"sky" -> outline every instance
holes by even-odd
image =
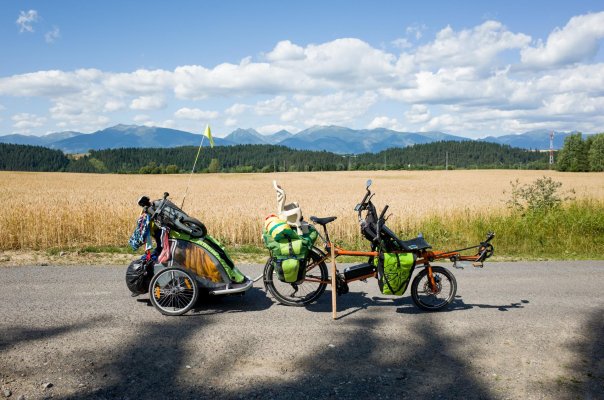
[[[327,1],[134,1],[3,0],[0,4],[0,135],[16,133],[37,135],[70,130],[87,133],[118,124],[159,126],[201,133],[208,123],[216,136],[225,136],[237,128],[253,128],[266,135],[285,128],[294,133],[316,125],[336,125],[359,129],[385,128],[408,132],[438,131],[474,138],[524,132],[537,129],[593,133],[604,131],[604,1],[587,1]]]

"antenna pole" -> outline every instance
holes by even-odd
[[[550,169],[553,168],[554,160],[554,150],[553,141],[554,137],[554,133],[553,129],[550,133],[550,138],[549,157],[549,161]]]
[[[183,209],[186,196],[187,195],[191,180],[199,157],[202,146],[204,141],[205,135],[202,134],[202,139],[195,159],[194,162],[192,170],[188,180],[187,186],[182,200],[181,207],[179,208]]]

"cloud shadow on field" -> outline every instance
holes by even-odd
[[[309,343],[333,343],[334,347],[326,346],[318,350],[311,347],[303,356],[296,356],[295,349],[274,349],[277,355],[268,358],[252,346],[245,346],[240,342],[247,335],[230,335],[226,332],[221,344],[204,343],[205,331],[220,329],[211,322],[211,318],[159,317],[155,323],[134,327],[135,331],[120,346],[107,353],[98,350],[94,353],[83,351],[77,358],[95,361],[78,372],[77,378],[81,385],[75,394],[62,398],[71,399],[87,398],[100,399],[126,398],[165,399],[196,399],[203,398],[224,399],[257,398],[288,399],[357,398],[409,399],[416,398],[440,398],[489,399],[493,397],[488,388],[472,371],[469,355],[460,356],[468,339],[446,336],[439,327],[437,314],[425,314],[425,317],[413,319],[412,337],[390,330],[385,334],[382,320],[370,316],[359,316],[330,323],[339,324],[316,337],[308,337]],[[253,380],[244,380],[230,375],[241,360],[258,360]],[[285,368],[277,380],[264,373],[277,368]],[[279,364],[265,365],[266,361]],[[394,312],[392,318],[400,318]],[[254,341],[254,333],[248,336]],[[226,309],[230,304],[220,305]]]
[[[69,325],[63,325],[54,327],[38,328],[11,327],[3,328],[0,334],[0,351],[4,350],[12,346],[18,345],[22,343],[40,340],[45,340],[65,334],[88,329],[95,325],[104,323],[110,320],[110,318],[106,316],[102,316],[98,317],[92,318],[87,321]]]
[[[565,398],[593,400],[602,399],[604,391],[604,309],[599,308],[591,312],[586,322],[579,333],[582,338],[567,345],[567,349],[574,355],[572,364],[565,367],[567,373],[557,377],[555,381],[544,384],[539,389],[549,394],[549,398]]]
[[[367,292],[352,291],[348,293],[337,297],[338,319],[343,319],[362,310],[366,310],[375,307],[380,307],[384,306],[391,307],[396,310],[396,313],[409,314],[420,314],[428,312],[418,308],[413,301],[408,291],[402,296],[398,297],[388,296],[383,297],[377,296],[368,296]],[[440,313],[469,310],[473,308],[490,308],[502,311],[524,308],[530,301],[525,299],[507,304],[471,304],[465,303],[460,295],[457,295],[450,305],[444,309],[437,311]],[[331,293],[328,289],[322,297],[316,302],[305,307],[310,311],[321,313],[330,313],[332,309],[331,300]]]
[[[414,324],[414,337],[385,335],[381,329],[380,321],[371,317],[365,317],[352,320],[339,321],[339,333],[327,340],[335,345],[320,352],[314,352],[301,359],[293,360],[287,366],[293,377],[288,379],[287,373],[283,374],[280,383],[261,383],[242,391],[230,393],[231,398],[315,399],[332,398],[380,398],[385,399],[442,398],[487,399],[492,397],[487,387],[473,374],[467,361],[456,354],[465,339],[454,339],[442,334],[438,325],[430,318],[425,318]]]
[[[274,303],[267,296],[263,290],[257,287],[253,287],[239,295],[223,296],[214,296],[204,293],[200,293],[200,298],[192,311],[184,315],[191,316],[226,313],[255,312],[262,311],[271,307]]]

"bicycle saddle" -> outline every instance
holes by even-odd
[[[413,250],[417,251],[426,249],[431,248],[431,245],[427,243],[423,237],[418,237],[413,239],[404,241],[399,239],[397,240],[399,244],[403,247],[404,250]]]
[[[310,219],[313,223],[316,223],[320,225],[324,226],[330,222],[331,222],[337,219],[338,218],[334,216],[330,217],[321,218],[313,216],[311,216]]]

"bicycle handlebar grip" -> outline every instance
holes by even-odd
[[[169,195],[169,193],[168,192],[164,192],[163,197],[164,201]]]
[[[380,220],[383,219],[384,216],[389,207],[389,205],[386,205],[382,211],[379,217]]]

